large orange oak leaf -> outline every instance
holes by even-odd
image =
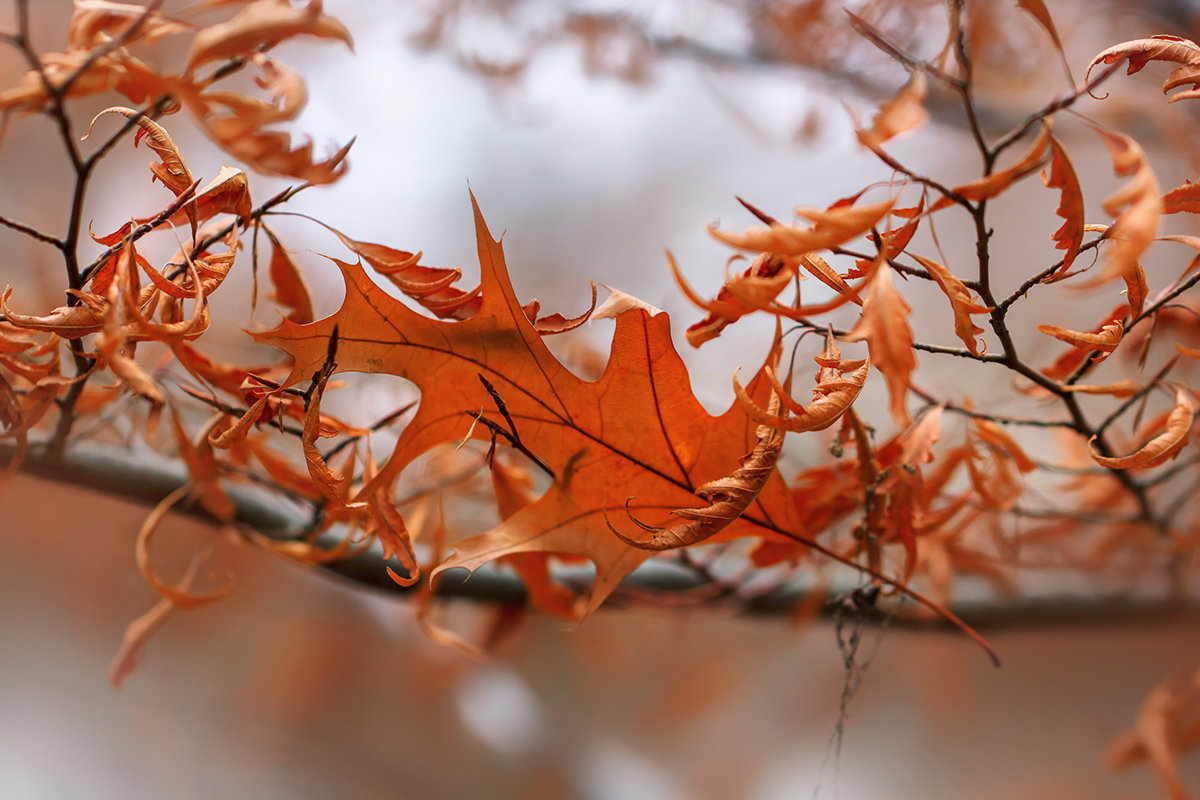
[[[373,284],[362,265],[336,261],[346,282],[346,297],[338,313],[303,326],[284,319],[276,330],[255,335],[295,358],[288,385],[308,379],[323,366],[332,334],[337,327],[336,371],[390,373],[414,382],[422,393],[421,405],[377,475],[361,492],[364,497],[393,482],[405,467],[435,446],[465,438],[491,439],[487,424],[472,424],[474,413],[502,428],[509,427],[482,376],[505,406],[519,443],[554,476],[544,494],[485,533],[457,542],[456,551],[432,572],[461,567],[473,571],[486,563],[511,554],[569,554],[592,560],[597,572],[590,596],[580,605],[581,616],[594,610],[651,553],[628,545],[612,534],[607,521],[636,535],[638,529],[629,514],[646,525],[668,524],[674,509],[708,505],[694,493],[703,484],[732,473],[755,445],[757,425],[736,401],[723,415],[711,417],[691,392],[687,370],[672,344],[668,316],[633,308],[617,316],[609,362],[596,381],[579,379],[553,356],[526,315],[512,288],[500,243],[493,238],[472,195],[481,273],[481,302],[477,313],[463,320],[438,320],[421,315]],[[794,545],[803,540],[802,525],[779,472],[770,476],[755,502],[716,539],[752,536]],[[748,389],[759,404],[766,404],[771,389],[761,370]]]

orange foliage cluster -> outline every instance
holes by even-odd
[[[824,334],[810,403],[795,400],[783,333],[746,387],[733,377],[735,401],[722,415],[709,415],[693,394],[666,315],[625,294],[571,319],[515,297],[502,248],[474,206],[481,284],[459,289],[460,271],[420,266],[420,255],[334,233],[356,260],[334,260],[347,290],[340,310],[318,320],[299,267],[266,221],[295,188],[255,206],[247,173],[228,165],[201,189],[161,119],[180,108],[233,159],[252,170],[293,177],[307,186],[338,179],[348,147],[323,160],[270,126],[295,118],[306,99],[303,81],[267,51],[293,37],[351,38],[315,1],[212,2],[192,11],[227,16],[205,26],[146,6],[77,0],[65,54],[31,54],[32,68],[0,98],[5,114],[47,114],[72,127],[63,104],[77,97],[117,92],[134,107],[114,104],[91,120],[97,134],[123,119],[109,144],[131,131],[155,153],[150,172],[173,196],[160,213],[93,239],[102,250],[81,270],[73,238],[58,240],[7,220],[4,224],[67,252],[66,305],[40,310],[9,288],[0,299],[0,436],[16,441],[15,468],[29,446],[60,454],[77,420],[100,414],[121,393],[139,397],[144,436],[154,442],[161,410],[171,407],[172,450],[187,466],[190,483],[161,501],[137,537],[136,560],[162,601],[129,629],[112,677],[127,675],[138,649],[171,611],[217,600],[228,586],[197,590],[199,561],[174,585],[152,567],[151,544],[168,509],[186,502],[281,555],[312,565],[375,551],[397,585],[421,583],[423,618],[436,637],[454,638],[433,624],[431,582],[447,570],[503,562],[520,574],[532,605],[574,620],[591,613],[655,552],[730,542],[755,567],[845,565],[890,598],[911,600],[976,635],[947,608],[956,579],[969,573],[1011,593],[1017,566],[1105,570],[1130,549],[1156,570],[1193,568],[1198,519],[1191,504],[1171,500],[1198,460],[1188,454],[1197,400],[1186,378],[1165,379],[1189,348],[1164,356],[1152,341],[1196,331],[1195,319],[1167,313],[1200,278],[1193,259],[1176,278],[1146,275],[1141,262],[1158,239],[1163,216],[1200,209],[1192,183],[1163,194],[1142,148],[1129,135],[1088,123],[1108,147],[1121,187],[1101,204],[1108,222],[1086,223],[1080,179],[1052,125],[1057,115],[1105,81],[1121,61],[1132,74],[1156,59],[1177,64],[1163,90],[1193,86],[1170,100],[1193,98],[1200,87],[1200,47],[1172,36],[1124,42],[1097,55],[1078,84],[991,144],[979,136],[985,171],[974,180],[944,182],[906,168],[885,149],[891,139],[922,124],[930,85],[971,97],[965,38],[953,34],[929,61],[906,54],[862,17],[852,27],[910,70],[910,78],[857,135],[893,171],[893,178],[825,208],[797,208],[798,225],[779,221],[747,205],[763,225],[711,235],[754,259],[709,301],[688,285],[668,255],[680,288],[708,315],[686,332],[697,348],[753,313]],[[204,353],[212,297],[241,257],[243,236],[262,229],[272,243],[268,274],[285,319],[253,338],[280,354],[274,365],[222,364]],[[1057,193],[1060,227],[1045,242],[1063,255],[1006,287],[989,269],[987,204],[1040,171],[1044,185]],[[1069,347],[1052,365],[1028,362],[1009,328],[1009,311],[1031,293],[1061,282],[1108,291],[1119,278],[1126,299],[1089,332],[1040,323],[1036,329]],[[369,429],[353,427],[321,410],[339,372],[385,373],[411,380],[422,394],[387,458],[376,464],[368,435],[399,420],[408,406]],[[933,397],[914,384],[919,355],[964,359],[1011,372],[1025,394],[1055,403],[1056,411],[1010,416],[974,407],[968,397]],[[298,538],[280,542],[247,529],[227,488],[249,476],[311,509],[311,521]],[[594,381],[580,378],[551,353],[543,338],[572,330],[593,314],[616,317],[608,364]],[[487,468],[499,524],[474,536],[454,537],[436,512],[442,499]],[[969,218],[977,233],[978,259],[966,264],[915,252],[914,237],[951,213]],[[915,340],[908,300],[919,283],[947,298],[959,346]],[[1113,756],[1118,764],[1148,758],[1170,784],[1175,747],[1165,745],[1163,713],[1154,710]],[[400,483],[414,463],[470,439],[487,443],[486,456],[450,455],[436,487],[401,497]],[[818,437],[832,458],[787,476],[778,466],[787,433]],[[1163,362],[1153,376],[1085,383],[1098,364],[1116,353]],[[1139,427],[1142,443],[1120,456],[1113,426],[1151,403],[1161,389],[1171,406]],[[187,234],[176,255],[157,267],[137,251],[142,237],[186,223]],[[145,61],[137,49],[167,38],[190,41],[183,70],[171,74]],[[167,386],[137,349],[151,342],[207,391]],[[1029,455],[1018,430],[1052,429],[1063,441],[1058,456]],[[855,402],[879,380],[886,389],[890,420],[872,420]],[[1078,505],[1040,506],[1025,484],[1035,474]],[[251,70],[267,99],[215,87],[222,77]],[[1054,24],[1040,1],[1020,2],[1061,51]],[[1194,685],[1160,689],[1161,704],[1194,703]],[[801,301],[800,280],[816,276],[833,298]],[[583,561],[596,569],[586,588],[558,567]],[[1108,402],[1102,423],[1079,402],[1082,394]],[[1025,153],[1001,167],[1001,156],[1031,133]],[[212,414],[189,434],[198,399]],[[1189,747],[1198,741],[1192,726],[1170,740]],[[1078,266],[1089,249],[1104,254],[1099,267]],[[840,331],[825,317],[846,311],[850,325]],[[1164,237],[1200,251],[1195,236]],[[316,538],[329,529],[341,532],[332,547]],[[838,341],[861,350],[844,359]],[[383,291],[387,281],[410,302]]]

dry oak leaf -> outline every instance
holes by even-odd
[[[1060,189],[1060,201],[1055,213],[1065,221],[1052,236],[1056,249],[1066,250],[1058,274],[1067,271],[1080,252],[1085,224],[1083,196],[1077,174],[1065,150],[1057,139],[1050,136],[1050,161],[1047,171],[1043,171],[1042,179],[1045,186]]]
[[[311,0],[305,5],[297,7],[288,0],[262,0],[246,7],[229,20],[201,30],[194,38],[188,59],[188,72],[214,60],[250,54],[262,45],[269,45],[299,35],[338,39],[353,47],[352,39],[348,30],[336,19],[323,13],[321,0]]]
[[[1115,218],[1104,237],[1113,241],[1104,266],[1099,274],[1079,288],[1089,288],[1119,277],[1130,283],[1138,266],[1139,260],[1155,239],[1163,210],[1163,202],[1157,180],[1141,146],[1130,137],[1124,134],[1096,127],[1097,132],[1104,138],[1117,176],[1130,178],[1128,182],[1103,202],[1103,210]]]
[[[1065,391],[1096,395],[1107,395],[1119,398],[1127,398],[1136,394],[1141,388],[1130,379],[1124,379],[1116,382],[1104,385],[1069,384],[1065,384],[1060,387]]]
[[[1099,351],[1102,353],[1093,360],[1098,362],[1104,360],[1120,343],[1124,334],[1124,324],[1119,320],[1107,322],[1100,331],[1093,333],[1076,331],[1052,325],[1038,325],[1037,329],[1041,332],[1080,349],[1088,351]]]
[[[270,298],[288,311],[285,317],[300,325],[313,321],[314,317],[310,293],[297,266],[288,251],[281,244],[273,232],[264,227],[272,246],[272,254],[268,270],[271,283],[274,287]]]
[[[1177,187],[1164,194],[1162,198],[1164,214],[1171,214],[1183,212],[1200,213],[1200,183],[1187,181],[1182,185]]]
[[[90,122],[88,134],[81,138],[86,139],[98,119],[105,114],[116,113],[133,121],[140,129],[135,136],[135,146],[144,136],[148,146],[161,158],[161,163],[152,162],[149,166],[155,177],[178,197],[191,186],[194,180],[177,147],[165,129],[157,123],[137,110],[120,106],[112,106],[97,113]]]
[[[643,309],[652,316],[662,313],[662,310],[634,296],[602,283],[601,286],[608,290],[609,296],[597,306],[589,318],[590,322],[606,319],[614,319],[629,310],[639,308]]]
[[[795,271],[785,258],[769,253],[763,253],[754,258],[750,266],[740,275],[730,276],[727,261],[725,280],[715,299],[708,301],[699,296],[684,279],[672,254],[667,250],[666,256],[670,270],[678,286],[691,301],[708,312],[705,318],[689,327],[686,332],[687,341],[695,348],[716,337],[729,325],[757,310],[770,311],[776,307],[775,298],[792,282]],[[741,257],[735,255],[730,261]]]
[[[1084,77],[1085,83],[1092,69],[1100,63],[1111,64],[1128,58],[1127,74],[1133,74],[1141,70],[1149,61],[1168,61],[1179,65],[1164,82],[1163,89],[1164,94],[1184,84],[1192,84],[1192,90],[1177,93],[1169,98],[1169,102],[1174,102],[1182,99],[1200,97],[1200,48],[1192,40],[1170,35],[1156,35],[1149,38],[1128,41],[1106,49],[1099,54],[1090,62]]]
[[[840,245],[866,232],[888,213],[895,201],[889,200],[873,204],[835,206],[828,209],[800,208],[795,209],[796,214],[812,222],[812,226],[802,229],[773,222],[767,227],[752,227],[741,233],[723,232],[709,225],[709,233],[719,240],[736,248],[787,256],[798,256],[814,251],[823,250]]]
[[[1162,432],[1133,453],[1120,457],[1107,457],[1099,455],[1092,449],[1092,441],[1089,441],[1089,452],[1093,460],[1103,466],[1116,469],[1141,468],[1152,468],[1176,457],[1187,442],[1196,408],[1196,404],[1190,391],[1177,386],[1175,390],[1176,403],[1168,415]]]
[[[67,86],[64,97],[79,97],[102,92],[118,92],[135,104],[145,103],[151,97],[168,93],[170,86],[146,64],[121,48],[97,58],[88,50],[73,50],[64,54],[54,53],[43,54],[40,59],[41,69],[28,70],[12,88],[0,91],[0,110],[12,110],[28,113],[36,110],[52,98],[52,90],[61,92]]]
[[[852,330],[843,338],[847,341],[867,341],[871,361],[886,377],[890,400],[890,413],[897,424],[905,427],[911,422],[906,406],[907,393],[911,382],[910,377],[916,366],[916,357],[912,346],[913,334],[907,320],[912,310],[892,285],[891,266],[884,262],[877,267],[871,282],[860,318]]]
[[[1073,87],[1075,84],[1062,43],[1051,16],[1043,0],[1016,0],[1017,6],[1026,12],[1043,28],[1051,40],[1062,62],[1069,86]]]
[[[74,0],[74,13],[68,29],[68,50],[88,50],[106,45],[111,40],[121,38],[127,45],[137,41],[151,44],[166,37],[189,32],[195,29],[194,25],[166,17],[142,5],[112,2],[108,0]]]
[[[849,377],[843,379],[837,369],[828,370],[822,369],[818,376],[818,382],[813,391],[813,402],[803,407],[790,398],[786,390],[778,381],[773,370],[767,368],[766,375],[786,409],[795,415],[790,417],[762,409],[753,401],[734,375],[733,386],[735,394],[753,420],[781,431],[802,432],[823,430],[833,425],[854,402],[865,383],[870,367],[869,360],[857,365]]]
[[[970,315],[989,313],[992,309],[974,301],[969,290],[962,281],[943,265],[915,254],[911,254],[933,278],[950,302],[954,317],[956,334],[966,345],[968,350],[975,355],[980,355],[979,343],[976,337],[985,331],[973,323]]]
[[[432,573],[460,567],[472,570],[501,557],[524,552],[584,556],[596,565],[596,579],[582,612],[594,610],[624,577],[650,556],[611,535],[604,516],[623,515],[627,496],[630,511],[653,525],[669,521],[669,510],[706,505],[694,493],[703,483],[729,474],[755,443],[756,426],[737,402],[720,417],[711,417],[690,392],[686,369],[671,341],[668,315],[633,309],[617,317],[610,360],[598,381],[584,381],[573,374],[553,356],[527,318],[512,289],[500,243],[493,239],[473,198],[481,273],[479,312],[461,321],[440,321],[420,315],[373,284],[359,264],[337,262],[346,283],[346,297],[338,313],[303,326],[284,320],[278,328],[255,337],[285,351],[295,359],[288,385],[307,379],[323,366],[334,327],[338,329],[337,370],[394,374],[416,383],[422,394],[421,404],[377,476],[359,493],[367,497],[391,482],[412,461],[439,444],[461,440],[476,413],[499,427],[504,421],[479,378],[484,376],[504,403],[521,445],[555,476],[546,493],[483,534],[456,543],[456,552]],[[720,537],[757,536],[782,542],[802,540],[802,532],[782,478],[772,473],[754,503]],[[756,379],[750,391],[763,403],[770,386]],[[486,424],[477,424],[471,433],[477,439],[490,439]]]
[[[1057,381],[1064,381],[1088,358],[1093,350],[1091,345],[1073,346],[1058,357],[1052,365],[1041,370],[1045,376]],[[1129,311],[1128,305],[1122,304],[1111,311],[1101,322],[1085,335],[1092,336],[1103,336],[1106,332],[1111,336],[1115,336],[1114,324],[1122,324]]]
[[[651,534],[647,540],[627,536],[609,523],[610,530],[626,544],[654,552],[685,547],[707,541],[724,530],[741,516],[754,501],[767,481],[776,474],[776,468],[786,431],[772,424],[760,424],[756,431],[757,442],[753,451],[742,459],[738,468],[730,475],[705,483],[695,490],[695,495],[710,502],[707,507],[676,509],[671,512],[680,520],[666,527],[649,526],[635,519],[637,526]],[[766,415],[773,417],[779,413],[780,393],[772,392]]]
[[[291,134],[283,131],[258,129],[246,130],[245,120],[241,115],[242,104],[233,102],[241,96],[224,93],[220,99],[206,94],[199,94],[180,86],[179,98],[201,125],[208,136],[229,154],[259,172],[296,178],[315,185],[330,183],[340,178],[346,169],[345,158],[354,143],[353,139],[323,161],[316,161],[311,141],[293,147]]]
[[[872,120],[870,128],[858,129],[856,134],[860,142],[874,152],[885,142],[897,135],[913,129],[924,123],[929,117],[924,105],[926,90],[926,80],[923,72],[918,69],[912,71],[908,81],[890,98],[881,105]]]
[[[179,224],[185,219],[195,218],[198,223],[203,223],[220,214],[233,214],[245,221],[249,221],[253,206],[250,195],[248,178],[242,170],[224,164],[216,176],[180,208],[168,221],[173,224]],[[152,216],[133,220],[138,224],[149,222],[155,218]]]

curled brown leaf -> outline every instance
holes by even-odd
[[[772,383],[775,393],[782,398],[782,403],[794,416],[783,415],[763,409],[756,404],[739,382],[736,373],[733,378],[734,392],[749,417],[756,422],[789,432],[801,432],[823,430],[834,424],[858,397],[868,375],[870,363],[865,361],[847,378],[829,378],[818,383],[813,391],[814,401],[806,406],[801,406],[786,396],[784,388],[779,383],[773,371],[768,372],[767,377]]]
[[[352,47],[353,43],[350,33],[337,19],[323,13],[322,0],[313,0],[302,6],[296,6],[287,0],[262,0],[246,7],[226,22],[211,26],[200,31],[194,39],[188,57],[188,72],[212,61],[249,54],[263,45],[269,45],[300,35],[337,39]]]
[[[1078,177],[1065,149],[1055,137],[1050,136],[1050,162],[1047,171],[1043,171],[1042,178],[1045,186],[1060,189],[1060,201],[1055,213],[1065,221],[1052,236],[1056,249],[1065,250],[1060,274],[1068,269],[1080,252],[1085,224],[1083,196]]]
[[[1124,324],[1119,321],[1113,321],[1104,325],[1099,333],[1091,333],[1072,330],[1052,325],[1037,325],[1038,330],[1043,333],[1080,349],[1100,351],[1104,354],[1094,359],[1098,361],[1102,360],[1120,344],[1124,334]]]
[[[970,315],[988,313],[992,309],[974,300],[966,285],[946,267],[932,260],[913,254],[914,258],[924,267],[950,301],[954,317],[956,335],[962,340],[972,354],[980,355],[979,343],[976,337],[985,331],[975,324]]]
[[[887,380],[890,402],[890,412],[897,424],[906,426],[911,421],[905,404],[911,375],[916,366],[916,358],[912,347],[913,335],[907,320],[912,310],[893,286],[890,266],[885,262],[879,264],[871,282],[859,321],[845,337],[846,341],[866,341],[872,362],[884,375]]]
[[[713,226],[709,226],[709,233],[722,242],[742,249],[786,256],[798,256],[840,245],[866,232],[889,212],[895,201],[890,200],[872,204],[835,206],[828,209],[796,208],[796,214],[814,223],[808,228],[798,228],[775,222],[766,227],[753,227],[740,234],[718,230]]]
[[[1162,432],[1129,455],[1118,457],[1107,457],[1096,454],[1089,440],[1089,452],[1094,461],[1103,466],[1115,469],[1142,469],[1158,466],[1177,456],[1187,442],[1196,408],[1196,404],[1190,391],[1181,387],[1175,387],[1176,403],[1167,418]]]
[[[642,529],[652,534],[648,539],[639,539],[622,534],[608,520],[606,511],[604,516],[610,530],[623,542],[640,550],[661,551],[685,547],[703,542],[720,532],[741,516],[757,497],[774,471],[780,454],[786,431],[764,424],[756,430],[757,442],[752,452],[743,459],[739,468],[727,477],[705,483],[696,489],[695,495],[708,502],[706,507],[675,509],[672,513],[684,521],[667,527],[654,527],[632,520]],[[777,414],[780,403],[778,394],[772,393],[767,412],[772,416]]]
[[[1191,90],[1175,94],[1169,98],[1169,102],[1200,96],[1200,48],[1193,41],[1173,35],[1156,35],[1148,38],[1127,41],[1104,50],[1090,62],[1084,77],[1085,83],[1093,68],[1102,63],[1111,64],[1128,58],[1127,74],[1133,74],[1139,71],[1151,61],[1165,61],[1175,63],[1179,65],[1164,82],[1163,89],[1164,94],[1175,88],[1189,83],[1193,86]]]
[[[872,120],[870,128],[858,129],[856,134],[860,142],[873,151],[895,136],[917,127],[928,119],[928,113],[923,105],[926,94],[926,81],[924,73],[918,69],[913,69],[910,74],[908,81],[890,98],[881,105]]]

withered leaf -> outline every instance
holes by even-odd
[[[1036,326],[1039,331],[1083,350],[1093,351],[1099,351],[1103,354],[1095,358],[1096,362],[1102,360],[1119,345],[1124,335],[1124,324],[1119,321],[1112,321],[1105,324],[1101,330],[1095,333],[1075,331],[1057,326],[1044,324]]]
[[[1066,272],[1080,252],[1085,224],[1083,196],[1077,175],[1066,151],[1055,137],[1050,136],[1050,163],[1047,171],[1043,171],[1042,178],[1045,186],[1060,189],[1060,201],[1055,213],[1065,221],[1052,236],[1056,249],[1066,250],[1060,272]]]
[[[867,341],[872,363],[886,376],[890,400],[890,412],[897,424],[905,426],[910,422],[906,401],[911,375],[916,366],[916,357],[912,347],[913,335],[907,320],[912,310],[892,285],[891,266],[882,261],[878,266],[872,279],[859,321],[845,337],[846,341]]]
[[[977,336],[985,331],[981,328],[975,325],[970,315],[988,313],[992,310],[972,299],[970,291],[959,278],[952,273],[946,266],[913,253],[914,258],[927,270],[950,301],[954,317],[956,334],[964,343],[972,354],[979,355],[980,351]]]
[[[1110,384],[1100,385],[1072,384],[1063,384],[1062,389],[1066,391],[1097,395],[1108,395],[1119,398],[1124,398],[1132,396],[1138,392],[1140,388],[1137,384],[1127,378]]]
[[[336,19],[323,13],[321,0],[313,0],[302,6],[295,6],[288,0],[261,0],[246,7],[228,21],[203,29],[195,36],[188,57],[188,71],[193,70],[212,61],[251,53],[258,47],[301,35],[338,39],[352,47],[353,43],[349,31]]]
[[[143,5],[113,2],[109,0],[74,0],[74,11],[68,30],[68,50],[90,51],[94,47],[102,46],[110,40],[119,36],[129,44],[136,42],[151,44],[164,38],[195,30],[195,25],[167,17],[156,11],[150,11]],[[130,26],[137,24],[137,28],[130,32]]]
[[[1062,62],[1068,83],[1073,86],[1074,82],[1065,52],[1054,22],[1043,0],[1016,0],[1018,6],[1032,17],[1045,31],[1051,40]]]
[[[609,523],[610,530],[625,543],[643,550],[660,551],[690,546],[706,541],[726,528],[741,516],[755,500],[769,479],[774,475],[786,430],[770,424],[760,424],[756,433],[757,441],[753,451],[741,460],[740,466],[730,475],[704,484],[697,488],[695,494],[710,504],[702,508],[675,509],[671,513],[684,521],[666,526],[648,526],[636,520],[638,526],[650,533],[650,538],[639,538],[626,535]],[[775,417],[778,413],[781,397],[773,391],[766,412],[767,417]]]
[[[1200,183],[1188,182],[1175,188],[1163,195],[1162,199],[1164,215],[1183,212],[1200,213]]]
[[[297,266],[286,249],[282,246],[274,234],[268,230],[267,232],[272,244],[272,254],[269,266],[269,276],[274,289],[272,299],[287,310],[286,318],[298,324],[306,324],[314,319],[311,297]]]
[[[1107,757],[1110,768],[1120,769],[1145,760],[1155,771],[1170,800],[1187,800],[1192,796],[1181,775],[1178,761],[1181,754],[1195,748],[1200,742],[1200,670],[1192,669],[1175,674],[1153,689],[1139,708],[1133,728],[1116,739],[1110,747]]]
[[[840,245],[864,233],[886,215],[894,203],[889,200],[873,204],[836,206],[828,209],[796,208],[796,214],[814,223],[810,227],[801,229],[775,222],[767,227],[753,227],[740,234],[718,230],[712,225],[708,231],[718,240],[737,248],[786,256],[796,256]]]
[[[161,163],[151,163],[149,166],[155,177],[177,196],[187,190],[193,182],[193,178],[178,149],[164,128],[140,112],[126,107],[114,106],[97,113],[93,118],[89,126],[89,134],[99,118],[106,114],[115,113],[135,121],[140,129],[135,137],[135,145],[144,134],[147,144],[161,159]]]
[[[914,68],[910,74],[908,81],[890,98],[882,104],[873,118],[870,128],[857,130],[856,134],[860,142],[873,151],[895,136],[917,127],[928,119],[928,113],[924,106],[926,91],[926,81],[923,71]]]
[[[1163,204],[1157,180],[1140,145],[1130,137],[1121,133],[1094,126],[1107,143],[1116,176],[1129,178],[1128,182],[1103,202],[1103,210],[1115,219],[1105,235],[1113,241],[1102,270],[1086,286],[1096,286],[1118,277],[1128,280],[1137,266],[1141,257],[1153,242],[1158,230]]]
[[[833,425],[852,404],[860,392],[868,375],[870,364],[866,362],[859,365],[849,377],[831,376],[819,382],[813,391],[813,402],[806,406],[800,406],[788,398],[784,400],[785,406],[795,415],[790,417],[763,409],[756,404],[734,376],[733,387],[736,395],[750,417],[758,423],[785,431],[798,432],[823,430]],[[775,378],[773,371],[768,371],[767,375],[773,385],[774,391],[783,397],[785,391]]]
[[[1045,151],[1050,139],[1050,123],[1044,121],[1037,136],[1025,155],[1014,164],[1006,169],[988,175],[966,184],[954,187],[952,191],[964,199],[977,201],[994,197],[1010,187],[1014,183],[1041,168],[1045,161]],[[948,196],[943,196],[930,207],[930,212],[938,211],[951,205],[955,202]]]
[[[1096,454],[1089,441],[1089,452],[1094,461],[1103,466],[1116,469],[1140,469],[1158,466],[1177,456],[1187,442],[1196,408],[1196,404],[1191,392],[1187,388],[1175,387],[1176,404],[1169,413],[1162,432],[1131,454],[1119,457],[1107,457]]]
[[[457,543],[455,552],[433,574],[461,566],[471,570],[503,556],[526,552],[582,555],[596,564],[597,576],[583,612],[593,610],[649,553],[628,546],[609,533],[604,514],[623,513],[623,498],[633,496],[629,510],[654,525],[666,520],[665,512],[694,505],[698,486],[728,473],[752,446],[755,426],[737,403],[721,416],[712,418],[689,392],[685,368],[671,344],[667,314],[652,316],[637,308],[618,316],[609,365],[597,382],[579,380],[550,354],[513,293],[499,243],[493,239],[475,206],[482,284],[478,312],[460,321],[440,321],[421,316],[373,285],[360,265],[336,262],[347,284],[343,307],[331,317],[302,326],[289,321],[256,337],[291,354],[295,361],[288,384],[311,377],[325,361],[327,343],[335,325],[338,329],[337,370],[392,373],[417,383],[424,399],[377,476],[359,493],[366,496],[391,483],[411,461],[440,443],[459,441],[480,409],[497,426],[505,423],[478,378],[483,374],[504,404],[523,448],[544,463],[555,479],[543,495],[485,533]],[[799,533],[794,510],[781,478],[773,472],[751,507],[720,534],[724,537],[752,535],[789,543]],[[751,393],[765,399],[766,381],[752,382]],[[490,439],[486,425],[475,425],[473,437]]]
[[[1190,83],[1194,87],[1190,90],[1178,93],[1169,98],[1169,102],[1200,96],[1200,52],[1200,48],[1193,41],[1173,35],[1157,35],[1147,38],[1128,41],[1103,50],[1091,61],[1085,73],[1085,83],[1094,67],[1101,63],[1112,64],[1128,58],[1127,74],[1133,74],[1139,71],[1151,61],[1168,61],[1179,65],[1164,82],[1163,89],[1164,94],[1175,88]]]

